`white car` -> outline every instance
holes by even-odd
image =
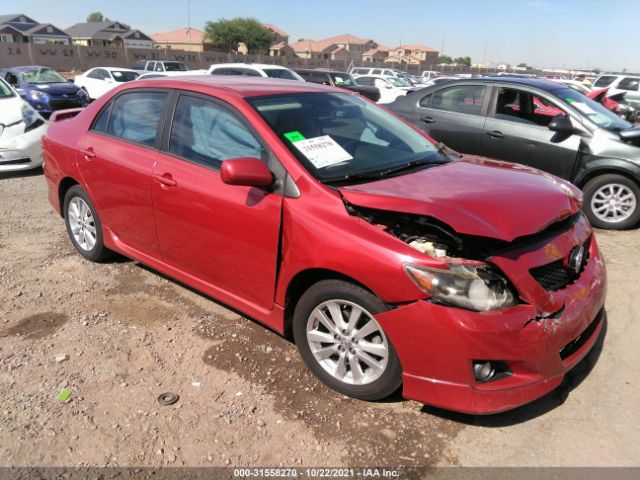
[[[229,63],[227,64],[215,64],[210,66],[207,73],[217,75],[231,75],[250,76],[274,78],[280,79],[300,81],[304,82],[303,78],[291,69],[277,65],[246,63]]]
[[[109,67],[97,67],[91,69],[80,75],[74,77],[74,83],[85,90],[88,94],[90,99],[94,100],[103,95],[122,83],[134,80],[140,75],[140,72],[129,69]]]
[[[409,82],[396,77],[380,75],[363,75],[361,76],[354,76],[356,83],[360,85],[377,87],[380,92],[380,98],[377,103],[383,104],[392,102],[403,96],[407,95],[408,92],[416,90]]]
[[[426,81],[431,80],[431,79],[442,75],[442,73],[438,71],[434,71],[428,70],[427,71],[423,71],[421,75]]]
[[[42,163],[42,152],[40,144],[40,140],[47,128],[47,123],[8,83],[0,78],[0,172],[25,170],[39,167]]]
[[[154,72],[143,73],[135,80],[145,80],[154,78],[167,77],[193,76],[196,75],[206,75],[208,70],[190,70],[188,71],[176,71]]]
[[[551,81],[564,84],[577,91],[585,95],[591,92],[591,88],[587,85],[581,82],[576,80],[560,79],[550,80]]]

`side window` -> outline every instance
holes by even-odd
[[[232,74],[228,72],[231,69],[225,68],[217,68],[213,70],[212,70],[211,74],[214,75],[225,75]]]
[[[120,95],[114,102],[107,132],[111,135],[130,141],[153,147],[155,143],[158,127],[168,96],[168,92],[146,91],[139,91]]]
[[[374,86],[378,87],[379,88],[385,88],[388,86],[388,82],[385,79],[377,78],[374,81]]]
[[[357,84],[365,86],[373,86],[373,79],[370,77],[359,77],[355,79]]]
[[[101,110],[101,111],[95,119],[91,128],[94,132],[105,133],[107,128],[107,124],[109,117],[110,111],[113,103],[109,103],[106,107]]]
[[[481,114],[482,103],[486,90],[486,86],[474,85],[463,85],[440,89],[432,94],[430,108],[444,110],[453,112],[477,115]]]
[[[262,146],[250,131],[228,110],[216,103],[192,96],[182,95],[177,103],[172,125],[169,146],[169,152],[183,158],[208,166],[219,168],[223,160],[235,158],[258,158],[266,161],[266,153]]]
[[[615,76],[600,76],[596,81],[593,86],[596,87],[601,87],[603,88],[608,86],[611,85],[616,78]]]
[[[164,67],[162,63],[163,62],[156,62],[155,71],[158,72],[162,72],[164,71]]]
[[[630,91],[638,91],[640,83],[640,79],[632,77],[624,77],[619,83],[617,87],[618,89]]]
[[[559,115],[566,115],[564,111],[554,105],[546,99],[542,97],[529,92],[513,89],[504,88],[499,91],[496,103],[496,118],[500,119],[541,126],[548,126],[552,119]]]
[[[104,77],[102,73],[104,71],[101,69],[93,69],[87,76],[88,78],[97,79],[103,79]]]
[[[433,94],[429,94],[420,99],[419,104],[420,107],[425,108],[429,108],[430,106],[432,95]]]
[[[371,74],[381,74],[381,69],[373,69],[371,72]]]
[[[156,62],[148,62],[146,65],[146,70],[150,71],[154,71]]]

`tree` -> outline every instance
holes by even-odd
[[[471,66],[471,58],[468,56],[464,57],[459,57],[454,59],[453,62],[454,63],[462,65]]]
[[[250,53],[267,51],[274,40],[274,33],[269,29],[263,26],[260,22],[253,18],[248,18],[238,17],[231,19],[221,19],[215,22],[210,21],[206,23],[205,30],[206,35],[212,42],[214,46],[224,48],[230,51],[237,49],[240,42],[244,43]]]
[[[453,63],[453,59],[449,56],[445,55],[440,55],[437,60],[437,63],[440,64],[448,64]]]
[[[524,68],[529,68],[529,67],[526,63],[522,62],[517,65],[517,67]]]
[[[109,18],[102,16],[104,15],[100,12],[94,12],[89,14],[86,20],[88,22],[110,22]]]

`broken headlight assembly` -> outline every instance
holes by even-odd
[[[431,268],[413,265],[404,265],[405,271],[421,290],[429,294],[434,302],[455,306],[476,311],[488,311],[511,306],[517,304],[517,299],[504,276],[483,262],[448,263],[448,269]]]

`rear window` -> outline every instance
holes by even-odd
[[[602,76],[598,78],[594,84],[594,87],[603,87],[603,88],[608,86],[617,78],[614,76]]]
[[[180,62],[164,62],[165,71],[187,71],[188,69],[186,65]]]
[[[271,78],[275,78],[293,80],[302,80],[298,75],[291,71],[286,69],[263,69],[264,73]]]

